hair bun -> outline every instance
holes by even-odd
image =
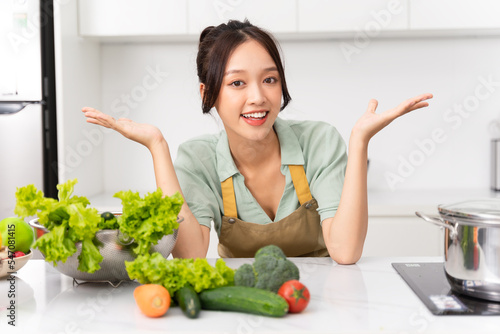
[[[216,27],[212,26],[209,26],[207,27],[201,32],[199,42],[202,43],[206,36],[212,32],[212,30]]]

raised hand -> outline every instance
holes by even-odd
[[[152,125],[138,123],[126,118],[120,118],[116,120],[111,116],[103,113],[100,111],[91,107],[85,107],[81,109],[87,119],[86,122],[99,125],[115,130],[127,138],[137,142],[145,146],[150,149],[155,144],[160,142],[164,139],[160,130],[156,127]]]
[[[378,105],[378,101],[374,99],[370,100],[367,110],[356,123],[353,128],[351,136],[353,135],[359,137],[366,145],[370,139],[377,133],[397,118],[411,111],[425,107],[429,105],[426,101],[434,96],[428,93],[426,94],[422,94],[404,101],[396,107],[385,111],[377,115],[375,111]]]

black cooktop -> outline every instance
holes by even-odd
[[[395,269],[431,312],[435,315],[500,315],[500,303],[475,298],[459,294],[451,290],[450,285],[446,278],[443,263],[391,263]]]

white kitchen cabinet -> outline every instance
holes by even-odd
[[[366,39],[381,36],[409,37],[430,36],[455,36],[475,34],[500,34],[500,1],[494,0],[327,0],[191,0],[183,1],[163,0],[78,0],[78,17],[79,35],[83,37],[91,37],[106,41],[114,40],[139,42],[148,36],[151,40],[170,41],[196,41],[201,31],[207,26],[220,24],[231,19],[243,20],[247,18],[254,24],[268,30],[281,39],[307,40],[311,38],[343,38],[347,36],[353,36]]]
[[[470,29],[489,29],[500,28],[500,1],[495,0],[409,0],[410,26],[410,30],[429,30]]]
[[[296,1],[286,0],[218,0],[214,1],[200,0],[188,0],[188,34],[199,35],[204,28],[211,25],[218,25],[231,19],[244,20],[246,17],[251,23],[268,30],[273,33],[295,33],[297,30],[297,20]]]
[[[417,217],[403,216],[388,216],[384,217],[369,217],[368,232],[365,242],[363,256],[442,256],[444,253],[444,233],[443,229],[425,221]]]
[[[80,35],[88,37],[121,36],[151,36],[182,35],[187,33],[187,5],[185,1],[165,0],[79,0],[79,25]]]
[[[353,1],[345,0],[298,0],[298,29],[299,33],[324,32],[346,32],[365,31],[369,34],[375,34],[381,31],[402,30],[408,29],[407,0],[357,0]]]
[[[89,196],[103,191],[101,171],[103,166],[102,151],[102,135],[97,137],[82,125],[85,121],[80,110],[85,106],[91,106],[100,107],[100,73],[100,46],[97,41],[79,38],[77,21],[78,9],[77,0],[69,0],[62,3],[54,2],[54,35],[56,75],[57,121],[58,153],[58,166],[52,166],[58,170],[59,182],[62,183],[70,179],[78,178],[78,192]]]

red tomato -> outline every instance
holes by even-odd
[[[303,311],[307,306],[309,302],[310,298],[310,294],[308,289],[302,283],[297,280],[289,280],[282,285],[278,291],[278,295],[282,296],[286,300],[289,305],[289,313],[299,313]]]

